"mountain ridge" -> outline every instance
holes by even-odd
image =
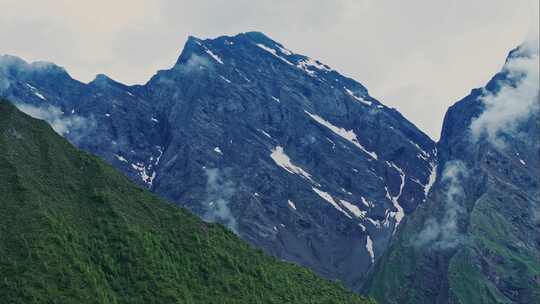
[[[413,212],[425,198],[431,186],[437,160],[434,142],[394,109],[388,108],[369,95],[366,87],[318,61],[290,51],[259,32],[207,40],[189,39],[176,64],[170,69],[158,71],[146,84],[132,86],[112,85],[107,77],[87,85],[62,79],[52,87],[47,80],[0,72],[0,79],[7,79],[11,86],[0,92],[32,112],[40,114],[81,149],[100,156],[136,182],[169,200],[181,204],[205,219],[226,225],[246,240],[270,254],[311,268],[327,278],[340,280],[352,287],[363,279],[366,270],[383,252],[402,219]]]

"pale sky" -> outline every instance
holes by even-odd
[[[178,57],[188,35],[208,38],[248,31],[261,31],[293,51],[318,59],[342,73],[355,79],[367,87],[372,95],[385,104],[396,108],[434,139],[438,139],[444,113],[451,104],[468,94],[472,88],[481,86],[501,68],[508,52],[523,41],[530,31],[538,28],[538,0],[415,0],[401,1],[379,0],[270,0],[264,1],[242,0],[208,0],[186,1],[160,0],[96,0],[92,1],[58,0],[0,0],[0,54],[16,55],[29,61],[40,60],[50,61],[66,68],[73,77],[85,82],[92,80],[96,74],[103,73],[118,81],[130,84],[145,83],[157,70],[171,67]]]

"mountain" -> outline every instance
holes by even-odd
[[[0,252],[2,256],[0,263],[0,298],[6,303],[372,303],[345,290],[340,285],[320,279],[311,272],[289,263],[280,262],[251,247],[220,225],[205,223],[185,210],[166,203],[147,191],[131,183],[128,179],[98,158],[79,151],[58,135],[45,123],[23,114],[6,101],[0,101],[0,216]]]
[[[26,63],[16,58],[4,56],[0,61],[0,78],[3,84],[0,94],[12,100],[25,112],[50,122],[54,129],[80,148],[101,157],[139,184],[169,200],[186,207],[207,221],[222,223],[247,241],[274,256],[306,266],[327,278],[340,280],[349,286],[357,286],[364,278],[366,271],[384,251],[399,225],[425,198],[435,178],[437,155],[434,142],[397,112],[371,97],[364,86],[318,61],[291,51],[261,33],[249,32],[230,37],[203,40],[190,36],[172,69],[158,71],[145,85],[126,86],[103,75],[86,84],[74,80],[61,68],[49,63]]]
[[[438,145],[439,161],[438,177],[427,201],[406,220],[391,247],[379,261],[364,288],[381,303],[540,303],[540,112],[538,68],[538,49],[525,44],[511,52],[503,68],[484,88],[476,89],[449,109],[445,117],[441,139]]]

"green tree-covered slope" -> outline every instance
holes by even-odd
[[[97,158],[79,151],[58,135],[44,122],[30,118],[5,101],[0,101],[0,297],[3,303],[305,303],[370,303],[337,285],[319,278],[310,271],[288,263],[280,262],[249,246],[220,225],[207,224],[184,210],[165,203],[150,193],[130,183],[125,177]]]

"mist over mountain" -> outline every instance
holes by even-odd
[[[438,177],[426,201],[406,220],[390,248],[378,262],[364,287],[365,291],[373,295],[381,303],[540,303],[540,120],[538,39],[533,43],[525,43],[510,53],[501,72],[495,75],[484,88],[476,89],[449,109],[445,117],[441,139],[437,146],[439,160]]]

